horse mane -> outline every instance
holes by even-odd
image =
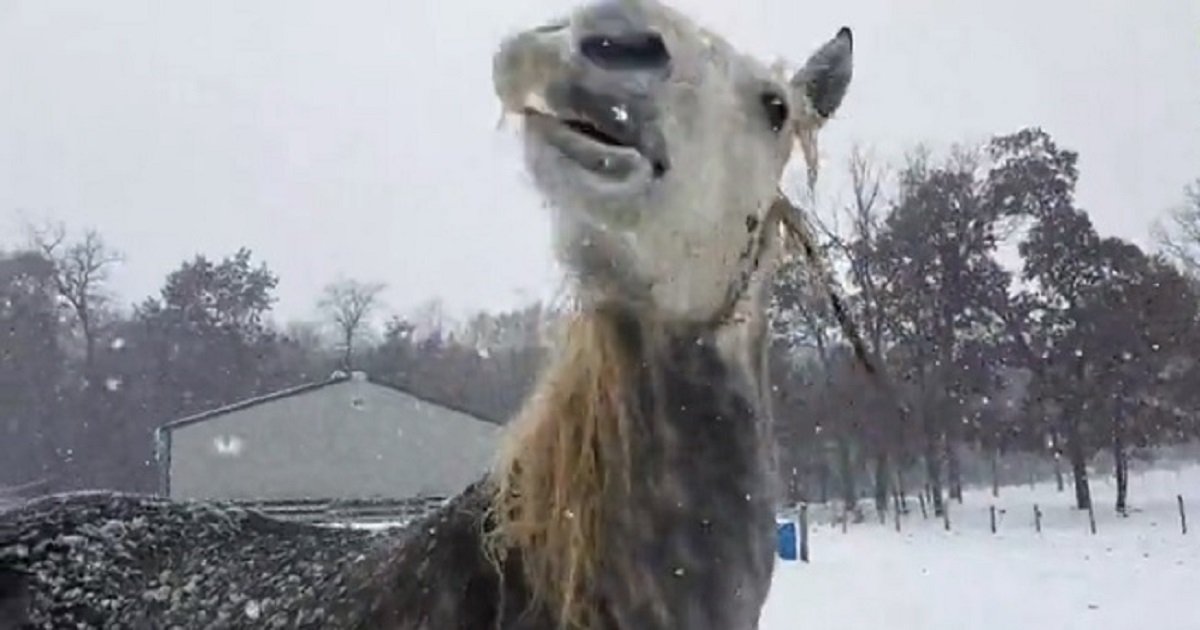
[[[485,552],[498,568],[512,551],[517,553],[530,594],[530,609],[539,608],[565,628],[595,628],[599,619],[596,592],[597,567],[603,562],[606,524],[610,511],[628,491],[630,482],[630,420],[626,400],[636,359],[621,335],[619,316],[602,308],[569,314],[556,351],[502,442],[492,476],[492,502],[484,542]]]

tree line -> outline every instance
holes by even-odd
[[[939,514],[967,482],[988,477],[998,487],[1002,459],[1017,454],[1055,464],[1060,485],[1069,475],[1079,508],[1090,507],[1089,463],[1099,451],[1112,455],[1118,488],[1117,511],[1127,510],[1129,460],[1151,446],[1192,440],[1200,433],[1199,366],[1200,183],[1184,192],[1182,205],[1155,228],[1160,252],[1146,252],[1127,240],[1100,236],[1075,197],[1078,155],[1032,127],[939,157],[917,150],[894,170],[856,150],[849,162],[848,204],[815,214],[824,250],[832,261],[869,349],[898,382],[898,402],[874,389],[832,318],[817,279],[800,263],[783,268],[772,299],[772,362],[782,480],[792,500],[841,500],[854,509],[865,495],[882,511],[914,491],[926,492]],[[502,313],[478,313],[460,325],[449,324],[433,302],[420,313],[383,320],[382,284],[340,279],[314,301],[321,323],[278,326],[270,320],[278,277],[246,248],[217,259],[196,255],[167,275],[158,293],[126,307],[109,290],[109,277],[124,258],[93,230],[71,237],[63,226],[30,227],[26,247],[0,254],[0,486],[29,494],[83,488],[155,491],[154,429],[165,422],[286,387],[327,378],[336,370],[365,369],[372,377],[500,422],[514,414],[534,380],[544,352],[544,333],[559,313],[541,303]],[[1017,244],[1006,262],[1002,249]]]
[[[159,293],[125,308],[108,291],[109,276],[123,258],[94,230],[73,238],[62,225],[29,227],[29,246],[0,255],[0,490],[25,494],[92,488],[155,492],[158,466],[154,458],[154,429],[166,422],[296,385],[329,379],[336,371],[361,369],[380,380],[499,422],[512,414],[532,382],[542,350],[537,333],[544,310],[539,303],[507,314],[480,313],[457,327],[443,321],[433,303],[419,319],[392,315],[377,331],[372,330],[382,285],[345,279],[330,284],[316,304],[322,322],[276,326],[269,318],[279,277],[245,248],[217,260],[199,254],[168,274]]]
[[[1054,463],[1060,489],[1067,469],[1079,509],[1091,507],[1089,464],[1099,452],[1111,457],[1117,488],[1116,511],[1127,512],[1130,459],[1155,446],[1194,440],[1200,432],[1196,384],[1200,384],[1197,265],[1200,242],[1200,183],[1186,191],[1184,204],[1155,226],[1161,252],[1147,252],[1125,239],[1101,236],[1075,198],[1078,156],[1039,128],[1027,128],[974,147],[957,147],[941,158],[916,150],[891,171],[856,150],[849,163],[849,203],[819,216],[819,232],[849,291],[848,299],[869,347],[899,383],[899,402],[882,398],[855,361],[805,267],[793,265],[780,275],[773,303],[778,392],[777,410],[786,482],[794,499],[820,500],[834,496],[855,510],[860,495],[871,496],[881,512],[915,488],[927,495],[939,515],[947,498],[961,500],[967,458],[978,482],[990,476],[994,493],[999,485],[1001,457],[1020,453]]]

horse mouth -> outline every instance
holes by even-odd
[[[600,144],[613,147],[636,148],[628,143],[603,130],[594,124],[586,120],[578,119],[560,119],[560,123],[569,129]]]
[[[665,156],[658,155],[646,141],[647,129],[630,123],[628,114],[619,106],[606,107],[596,115],[586,112],[569,111],[560,113],[541,108],[527,106],[522,110],[528,130],[539,140],[554,149],[571,163],[588,173],[609,181],[624,181],[638,179],[639,174],[646,173],[652,180],[661,177],[668,171]]]

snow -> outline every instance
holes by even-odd
[[[1194,601],[1200,566],[1200,466],[1174,471],[1160,470],[1134,476],[1131,482],[1132,511],[1127,519],[1113,513],[1115,488],[1107,478],[1093,480],[1097,534],[1090,534],[1087,513],[1071,510],[1071,486],[1059,494],[1053,485],[1001,488],[1001,497],[993,500],[988,490],[968,491],[963,505],[951,503],[952,531],[945,532],[940,519],[923,520],[918,507],[902,523],[902,532],[873,520],[849,526],[847,533],[830,523],[815,526],[810,535],[811,564],[778,561],[775,581],[762,614],[761,630],[793,630],[797,628],[884,628],[932,630],[991,630],[1025,628],[1108,630],[1148,627],[1158,630],[1193,630],[1200,626]],[[1176,495],[1183,494],[1192,520],[1188,536],[1181,535]],[[1043,513],[1043,533],[1034,531],[1033,505],[1037,502]],[[998,512],[998,534],[990,533],[989,507],[994,504]]]
[[[967,490],[963,504],[950,503],[951,531],[945,531],[942,519],[923,519],[915,498],[898,534],[891,519],[883,526],[873,519],[849,525],[846,534],[829,509],[814,507],[810,539],[811,563],[777,560],[775,580],[763,611],[759,630],[794,630],[798,628],[891,628],[897,630],[1006,630],[1012,628],[1068,630],[1123,630],[1145,626],[1158,630],[1194,630],[1199,626],[1193,602],[1200,577],[1200,466],[1172,470],[1161,469],[1133,475],[1130,482],[1131,508],[1127,519],[1114,514],[1115,487],[1108,476],[1092,479],[1097,533],[1091,535],[1087,513],[1074,510],[1071,484],[1060,494],[1053,483],[1001,488],[1000,498],[992,498],[989,489]],[[1184,495],[1190,519],[1188,536],[1181,535],[1176,495]],[[341,523],[353,529],[379,530],[405,525],[401,522]],[[1041,509],[1043,532],[1035,532],[1033,505]],[[997,508],[997,534],[991,534],[989,507]]]
[[[376,522],[350,521],[328,523],[324,525],[330,527],[373,532],[405,527],[410,521],[406,519],[401,521],[380,521]]]
[[[775,577],[758,630],[795,630],[799,628],[885,628],[893,630],[1123,630],[1142,627],[1154,630],[1193,630],[1199,626],[1193,595],[1200,580],[1200,465],[1173,470],[1161,469],[1134,475],[1130,485],[1132,508],[1126,519],[1112,511],[1115,489],[1107,476],[1093,480],[1097,534],[1091,534],[1087,514],[1072,509],[1071,487],[1059,494],[1052,484],[1003,488],[997,500],[986,489],[968,491],[964,504],[951,503],[951,532],[944,531],[941,519],[923,519],[915,501],[899,532],[875,520],[849,525],[845,534],[828,508],[814,507],[810,543],[812,563],[778,561]],[[367,546],[372,532],[403,526],[405,521],[342,523],[325,531],[277,525],[243,511],[228,511],[155,499],[83,494],[31,503],[13,531],[29,531],[0,553],[54,577],[50,592],[39,595],[94,611],[108,611],[115,593],[127,592],[130,574],[145,571],[148,549],[178,559],[171,569],[134,578],[148,585],[136,595],[143,600],[122,603],[141,614],[156,614],[167,600],[178,619],[258,618],[263,625],[288,604],[315,596],[308,586],[340,571]],[[211,550],[229,547],[232,543],[256,562],[214,563]],[[1180,530],[1176,495],[1188,501],[1191,531],[1185,537]],[[1043,532],[1034,531],[1033,505],[1041,508]],[[989,507],[997,507],[997,534],[990,533]],[[54,508],[70,500],[71,510]]]

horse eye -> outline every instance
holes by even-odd
[[[789,117],[789,112],[787,104],[781,96],[774,92],[766,92],[761,95],[761,102],[772,130],[776,132],[782,130]]]

